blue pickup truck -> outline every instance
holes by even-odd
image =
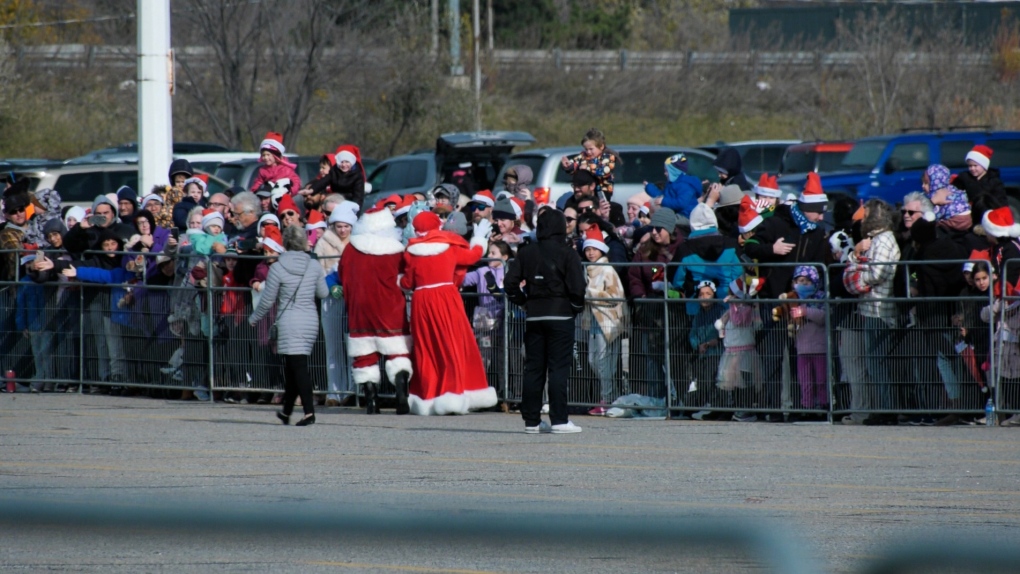
[[[939,163],[945,165],[955,174],[966,170],[965,156],[975,145],[983,144],[993,149],[991,167],[998,169],[1012,203],[1020,199],[1020,132],[988,132],[922,132],[871,137],[858,140],[843,160],[844,170],[820,175],[822,186],[827,194],[843,194],[860,199],[880,198],[894,205],[901,202],[906,193],[921,190],[921,176],[929,165]],[[806,178],[805,174],[779,177],[780,188],[788,192],[802,191]]]

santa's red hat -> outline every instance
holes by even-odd
[[[305,226],[306,230],[311,231],[317,229],[325,229],[327,226],[326,220],[320,211],[316,209],[313,209],[308,212],[307,222]]]
[[[808,172],[805,186],[798,199],[798,204],[802,211],[807,211],[820,212],[824,210],[828,202],[828,198],[824,192],[821,183],[819,175],[813,172]]]
[[[604,254],[610,250],[604,240],[604,237],[601,231],[597,225],[592,225],[585,233],[585,238],[583,244],[583,248],[594,247]]]
[[[991,158],[993,154],[993,150],[987,146],[983,145],[976,145],[972,150],[967,153],[964,160],[972,161],[981,166],[986,170],[989,168]]]
[[[472,196],[471,201],[478,203],[484,204],[489,207],[494,207],[496,202],[495,198],[490,190],[483,190],[476,193]]]
[[[260,151],[267,150],[278,156],[283,156],[285,153],[285,147],[283,143],[283,135],[276,132],[268,132],[260,145]]]
[[[219,211],[212,209],[205,209],[203,212],[202,223],[201,221],[202,230],[213,224],[218,224],[221,228],[226,224],[223,216]]]
[[[340,150],[335,155],[335,163],[338,164],[342,161],[348,161],[352,166],[357,163],[357,159],[355,155],[351,152],[346,150]]]
[[[289,210],[296,213],[300,213],[292,197],[288,194],[280,198],[278,205],[277,211],[277,215],[281,217],[284,212]]]
[[[393,194],[383,199],[378,201],[376,205],[385,207],[390,205],[394,206],[394,209],[399,206],[400,206],[403,201],[402,197],[396,194]]]
[[[650,215],[651,206],[651,202],[647,202],[640,206],[639,207],[639,213],[646,215]]]
[[[738,216],[738,230],[741,234],[750,232],[763,222],[763,219],[757,210],[754,202],[749,195],[744,195],[741,200]]]
[[[438,215],[428,210],[417,215],[412,222],[413,227],[416,233],[423,234],[433,231],[439,230],[442,226],[442,222]]]
[[[768,173],[763,173],[760,177],[759,181],[754,190],[755,194],[760,197],[770,197],[779,198],[781,194],[777,180],[777,177],[768,175]]]
[[[997,238],[1004,238],[1008,237],[1013,238],[1020,237],[1020,224],[1015,223],[1012,210],[1007,205],[996,209],[985,212],[982,218],[982,226],[987,234]]]
[[[198,185],[202,189],[203,193],[206,192],[208,185],[208,174],[197,174],[185,180],[183,187],[186,188],[189,184],[194,183]]]
[[[282,233],[279,228],[268,226],[264,228],[262,242],[263,247],[271,250],[277,253],[283,253],[287,250],[282,245]]]
[[[397,217],[402,215],[406,215],[410,210],[412,206],[415,201],[415,197],[412,193],[403,197],[401,201],[394,210],[394,216]]]

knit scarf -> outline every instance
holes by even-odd
[[[790,205],[790,212],[795,222],[798,226],[801,234],[802,235],[812,231],[817,228],[817,224],[809,221],[796,204]]]

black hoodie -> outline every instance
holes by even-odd
[[[586,285],[586,276],[579,255],[570,245],[566,237],[566,219],[558,210],[548,209],[538,216],[537,234],[538,242],[521,247],[516,258],[511,261],[504,281],[506,293],[511,302],[525,307],[529,321],[545,319],[571,319],[583,310]],[[521,287],[522,280],[526,282],[523,291]]]
[[[341,172],[339,165],[333,165],[327,175],[321,178],[314,180],[309,184],[315,194],[323,193],[327,187],[334,193],[341,194],[345,199],[355,203],[362,207],[365,194],[365,175],[361,168],[360,164],[356,164],[347,172]]]
[[[985,176],[980,179],[975,178],[970,172],[966,170],[960,173],[953,181],[954,186],[967,192],[968,201],[973,205],[977,201],[979,196],[983,194],[989,194],[1004,205],[1007,199],[1005,188],[1000,176],[999,170],[995,168],[989,168]]]
[[[724,185],[736,185],[743,191],[751,191],[753,187],[742,172],[742,160],[738,151],[732,147],[722,148],[712,165],[726,171],[727,176],[720,178]]]

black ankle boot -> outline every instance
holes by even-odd
[[[395,377],[394,381],[396,398],[396,414],[400,415],[409,414],[408,398],[409,394],[409,374],[405,371],[400,371]]]
[[[364,383],[364,391],[366,403],[366,414],[372,415],[373,414],[379,414],[379,410],[377,402],[378,383]]]

